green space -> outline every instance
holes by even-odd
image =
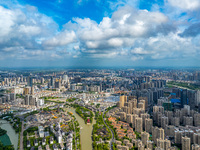
[[[42,97],[40,97],[45,99],[43,100],[53,99],[57,99],[62,97]]]
[[[98,140],[99,142],[101,138],[103,141],[110,140],[112,136],[111,133],[111,132],[104,123],[103,118],[103,114],[98,112],[96,112],[95,116],[96,122],[97,123],[93,125],[92,139],[93,141],[93,149],[96,150],[100,150],[102,149],[109,150],[109,144],[107,142],[103,143],[101,143],[97,144]]]
[[[61,101],[49,100],[44,100],[46,104],[48,102],[61,103],[65,103]]]
[[[24,99],[24,96],[21,94],[16,94],[16,98],[20,98]]]
[[[74,131],[76,136],[73,136],[73,142],[72,140],[73,145],[73,149],[76,149],[77,146],[77,149],[81,149],[80,134],[80,129],[79,124],[75,117],[75,116],[68,112],[68,116],[69,114],[72,118],[72,120],[68,123],[69,127],[69,131]]]
[[[84,107],[80,106],[77,104],[72,104],[71,106],[75,108],[76,108],[76,112],[80,117],[84,119],[85,123],[92,123],[93,119],[93,112],[90,110]]]
[[[186,88],[193,90],[200,90],[200,85],[198,85],[190,83],[191,84],[182,82],[168,81],[170,82],[167,82],[168,87],[178,86]]]
[[[70,98],[65,101],[67,102],[73,102],[78,99],[76,98]]]
[[[42,97],[40,98],[44,98],[45,103],[51,102],[58,103],[65,103],[56,99],[62,98],[60,97]]]
[[[51,91],[56,91],[56,89],[45,89]]]

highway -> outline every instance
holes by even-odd
[[[106,126],[108,127],[112,134],[112,137],[110,143],[110,149],[113,150],[113,146],[112,146],[115,141],[115,139],[114,134],[112,130],[109,126],[105,121],[104,115],[105,111],[103,114],[103,120]]]

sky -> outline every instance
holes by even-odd
[[[47,0],[0,0],[0,67],[40,67],[57,66],[62,67],[66,66],[75,67],[108,67],[141,66],[145,67],[158,66],[158,67],[173,66],[200,67],[200,0]]]

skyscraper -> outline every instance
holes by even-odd
[[[52,84],[50,84],[54,89],[54,79],[52,75],[51,78],[50,83]]]
[[[184,105],[187,105],[187,89],[181,89],[181,106],[183,109]]]

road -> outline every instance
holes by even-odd
[[[115,139],[113,131],[108,125],[105,121],[104,115],[105,111],[103,114],[103,120],[106,126],[108,127],[112,134],[112,137],[110,143],[110,149],[113,150],[113,146],[112,145],[114,144],[111,144],[115,142]]]
[[[23,150],[23,137],[24,125],[24,121],[22,121],[22,126],[20,136],[20,150]]]

